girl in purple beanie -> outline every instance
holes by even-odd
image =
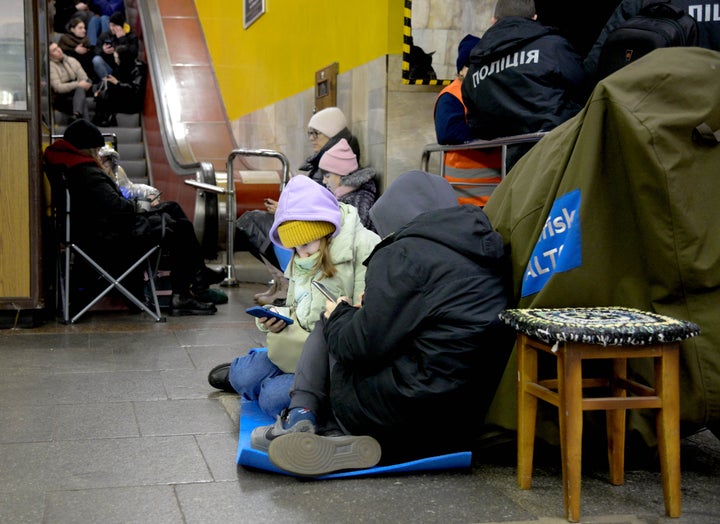
[[[381,238],[362,225],[356,207],[338,202],[332,193],[306,176],[298,174],[290,180],[281,194],[270,235],[271,242],[294,252],[285,272],[289,282],[286,306],[270,308],[294,320],[293,325],[271,318],[260,318],[256,321],[259,329],[267,333],[267,349],[251,349],[247,355],[236,358],[232,363],[221,364],[211,370],[208,379],[211,386],[227,391],[240,393],[246,400],[257,400],[260,408],[270,416],[277,416],[289,403],[289,391],[293,381],[295,368],[305,341],[325,308],[326,298],[310,284],[314,280],[321,281],[330,292],[337,296],[344,296],[358,303],[364,290],[365,270],[363,263]]]

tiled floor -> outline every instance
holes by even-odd
[[[238,397],[213,390],[205,381],[209,368],[262,343],[264,339],[244,311],[263,284],[247,283],[227,290],[231,300],[213,317],[169,317],[166,323],[154,323],[149,317],[121,312],[94,313],[72,326],[53,323],[29,330],[0,330],[0,523],[128,523],[303,522],[324,523],[347,522],[562,522],[562,489],[558,467],[537,467],[532,491],[517,490],[511,458],[477,462],[471,470],[373,478],[312,482],[239,468],[235,464],[238,424]],[[628,471],[625,487],[609,486],[605,470],[587,467],[583,473],[583,521],[601,523],[664,522],[660,476],[656,471]],[[673,523],[720,523],[720,444],[708,431],[683,441],[683,517]],[[541,462],[556,464],[554,457],[538,457]]]

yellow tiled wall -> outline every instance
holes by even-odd
[[[245,30],[243,20],[243,1],[231,2],[224,0],[196,0],[196,4],[230,121],[313,87],[314,72],[334,62],[339,62],[340,74],[387,54],[402,53],[403,2],[396,0],[360,0],[339,2],[335,0],[265,0],[266,12]]]

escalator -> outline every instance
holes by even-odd
[[[196,189],[184,183],[189,179],[206,184],[221,186],[225,183],[228,156],[236,147],[194,2],[190,0],[161,0],[154,2],[126,0],[127,15],[143,44],[149,75],[142,121],[146,152],[151,183],[163,192],[163,199],[177,201],[194,221],[196,231],[204,247],[208,258],[214,258],[220,243],[223,206],[216,193]]]

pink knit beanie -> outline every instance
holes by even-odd
[[[336,144],[325,152],[322,156],[319,163],[320,168],[328,172],[342,176],[345,176],[357,170],[358,166],[357,157],[350,147],[346,139],[342,138]]]

